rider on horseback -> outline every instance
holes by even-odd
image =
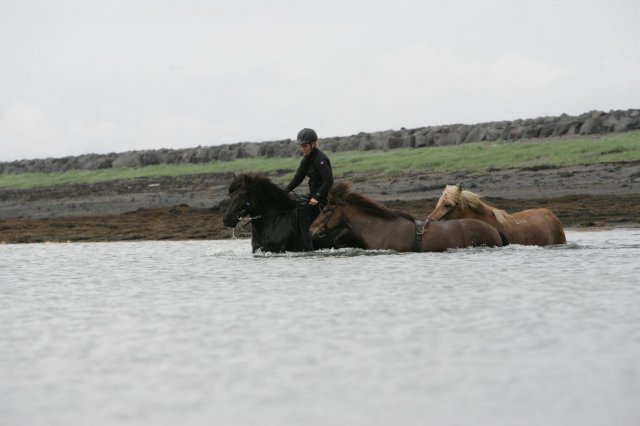
[[[322,206],[326,205],[327,195],[333,184],[333,177],[331,165],[327,156],[317,148],[317,142],[318,138],[316,133],[313,129],[305,128],[298,132],[297,137],[297,142],[301,148],[303,156],[298,169],[290,183],[286,186],[285,190],[289,192],[296,188],[304,180],[305,176],[309,178],[308,182],[309,188],[308,201],[298,215],[298,222],[300,231],[304,244],[304,250],[313,250],[313,244],[308,230],[311,223],[318,215]]]

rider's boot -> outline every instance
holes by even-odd
[[[306,203],[303,207],[298,210],[298,224],[300,235],[303,245],[303,251],[313,251],[314,249],[313,241],[309,232],[309,228],[311,224],[315,218],[319,213],[319,206],[311,206]]]

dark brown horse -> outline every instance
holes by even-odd
[[[485,203],[480,196],[470,191],[464,190],[461,184],[446,186],[436,206],[428,217],[433,220],[445,220],[467,218],[478,219],[495,227],[511,244],[534,245],[540,246],[567,243],[562,224],[556,215],[548,209],[544,208],[526,210],[511,214]]]
[[[483,222],[472,219],[428,223],[426,228],[422,223],[418,223],[409,215],[387,208],[360,194],[351,192],[349,182],[338,182],[330,191],[327,205],[309,228],[313,236],[321,235],[326,231],[342,226],[348,228],[355,237],[359,239],[365,249],[391,249],[399,252],[420,251],[438,252],[453,248],[460,248],[472,246],[502,246],[503,242],[495,228]]]
[[[307,208],[298,204],[295,200],[291,199],[285,191],[270,181],[267,177],[255,174],[243,174],[234,178],[229,187],[230,200],[223,217],[224,226],[235,227],[244,216],[251,216],[252,235],[251,240],[253,253],[259,250],[272,252],[301,251],[305,248],[300,237],[297,222],[298,209]],[[319,249],[326,248],[361,247],[358,242],[345,228],[337,229],[326,237],[318,241],[314,241],[314,248]]]

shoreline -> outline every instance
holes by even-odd
[[[0,243],[12,243],[106,241],[219,239],[231,239],[231,230],[222,226],[222,215],[228,199],[227,187],[234,176],[230,173],[172,177],[146,178],[79,185],[68,185],[22,190],[0,189]],[[487,202],[510,213],[544,206],[553,211],[567,229],[595,229],[605,227],[640,227],[640,160],[558,168],[500,170],[478,175],[461,173],[438,174],[427,172],[409,172],[395,176],[364,174],[341,176],[336,179],[353,181],[353,190],[391,207],[409,213],[421,221],[432,210],[446,185],[463,182],[464,187],[483,196]],[[297,191],[302,194],[307,187],[304,182]]]
[[[204,240],[223,240],[232,238],[232,229],[222,226],[223,207],[219,206],[208,208],[196,208],[185,205],[168,208],[139,209],[135,211],[116,215],[74,216],[58,217],[43,219],[9,218],[0,219],[0,244],[86,242],[149,241]],[[567,230],[594,230],[616,228],[640,228],[640,194],[627,196],[596,195],[570,196],[541,200],[486,199],[494,206],[512,212],[538,207],[547,207],[556,213]],[[407,212],[420,219],[427,215],[435,205],[438,198],[385,202],[387,206]],[[249,232],[243,231],[243,236]]]

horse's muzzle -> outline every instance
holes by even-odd
[[[223,217],[223,222],[224,226],[229,227],[236,227],[237,225],[243,217],[247,215],[247,211],[243,210],[241,210],[234,218],[234,216],[229,214],[229,215],[225,214]]]
[[[238,218],[228,219],[230,218],[223,218],[223,224],[225,227],[234,228],[237,224],[240,221],[236,219]]]
[[[318,231],[314,233],[312,233],[312,237],[319,238],[321,239],[326,237],[327,235],[327,229],[325,226]]]

